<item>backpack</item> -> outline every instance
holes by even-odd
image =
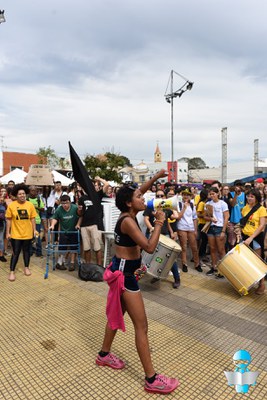
[[[96,264],[88,263],[81,263],[79,267],[78,274],[79,278],[84,281],[92,281],[99,282],[103,281],[103,276],[105,269],[105,268],[100,265]]]
[[[183,206],[182,202],[179,202],[179,210],[181,211],[183,207]],[[194,206],[190,200],[190,206],[193,212]]]

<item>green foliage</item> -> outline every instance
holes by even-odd
[[[188,169],[203,169],[208,168],[204,160],[201,160],[203,159],[199,157],[196,157],[189,159],[188,165]]]
[[[203,158],[197,157],[192,158],[184,157],[178,161],[183,161],[188,163],[188,168],[189,170],[194,169],[202,169],[209,168],[206,164],[204,160],[201,159]]]
[[[122,180],[121,176],[118,174],[118,170],[126,166],[131,166],[130,160],[126,157],[111,152],[107,152],[102,156],[98,157],[90,155],[87,155],[84,160],[85,166],[89,174],[93,180],[97,175],[104,179],[108,181],[114,181],[120,183]]]
[[[56,168],[59,164],[59,158],[51,147],[51,146],[46,147],[40,147],[38,151],[37,152],[38,159],[39,159],[38,163],[41,164],[49,165],[52,169]]]
[[[122,168],[126,166],[128,166],[132,167],[132,165],[127,157],[123,156],[122,155],[109,152],[105,152],[105,157],[107,157],[109,165],[112,165],[117,168],[119,167]]]

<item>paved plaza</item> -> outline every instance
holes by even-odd
[[[9,263],[1,263],[0,275],[1,295],[1,342],[0,399],[7,400],[104,399],[146,399],[159,398],[164,396],[145,392],[143,388],[143,371],[134,345],[134,332],[130,319],[126,316],[126,333],[119,332],[114,343],[113,351],[126,362],[126,369],[118,371],[97,366],[95,362],[96,355],[101,346],[106,319],[105,312],[107,285],[102,282],[83,282],[77,278],[77,272],[50,271],[48,279],[44,279],[45,263],[47,259],[31,258],[32,277],[23,276],[21,260],[17,268],[16,281],[11,283],[7,279]],[[151,276],[146,275],[140,282],[148,316],[150,345],[156,370],[179,379],[180,387],[167,397],[171,399],[197,400],[212,399],[236,399],[245,398],[263,400],[267,399],[267,294],[259,297],[252,292],[247,296],[241,297],[225,279],[221,280],[206,276],[190,268],[188,273],[181,273],[182,282],[180,289],[173,289],[171,275],[168,280],[150,284]],[[251,370],[260,372],[256,386],[250,388],[248,395],[237,394],[234,388],[227,385],[224,371],[234,371],[232,356],[238,349],[247,349],[252,355]]]

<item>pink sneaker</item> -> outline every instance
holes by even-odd
[[[170,393],[176,389],[180,383],[177,379],[173,378],[169,378],[163,375],[159,374],[157,374],[155,379],[153,383],[151,384],[145,380],[145,384],[144,389],[149,392],[156,393],[166,394]]]
[[[112,353],[110,353],[104,357],[102,357],[98,354],[97,358],[96,359],[96,364],[100,365],[101,366],[108,366],[114,369],[121,369],[125,367],[125,362]]]

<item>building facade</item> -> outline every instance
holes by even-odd
[[[32,164],[38,164],[39,162],[39,157],[35,154],[24,153],[16,152],[10,152],[0,151],[0,176],[6,175],[6,174],[10,172],[16,168],[22,169],[23,171],[28,172],[29,169]]]

